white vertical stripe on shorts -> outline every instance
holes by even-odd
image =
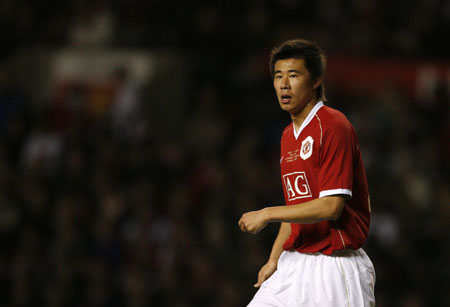
[[[375,306],[374,288],[375,280],[375,271],[372,263],[363,249],[339,251],[330,256],[318,253],[310,254],[293,251],[284,251],[279,258],[277,269],[271,277],[263,283],[248,307],[291,307],[295,306],[338,307],[370,307]]]

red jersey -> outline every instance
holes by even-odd
[[[358,249],[363,245],[368,235],[370,220],[370,202],[366,177],[358,142],[354,129],[345,116],[340,112],[323,104],[319,101],[313,108],[297,133],[292,123],[286,127],[283,133],[281,143],[281,175],[286,205],[295,205],[325,196],[336,195],[346,195],[346,201],[340,218],[335,221],[326,221],[310,224],[303,224],[291,223],[292,233],[283,246],[285,250],[295,250],[306,253],[320,252],[329,255],[338,250],[349,249]]]

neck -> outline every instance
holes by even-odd
[[[307,104],[305,106],[299,113],[295,114],[292,114],[291,112],[291,118],[293,122],[295,128],[298,132],[298,130],[301,126],[306,118],[318,101],[317,99],[313,99]]]

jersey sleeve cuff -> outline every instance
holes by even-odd
[[[327,196],[336,195],[348,195],[350,199],[352,196],[352,191],[348,189],[333,189],[331,190],[325,190],[320,192],[319,194],[319,198]]]

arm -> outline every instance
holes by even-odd
[[[254,287],[258,287],[268,278],[275,272],[277,268],[278,260],[283,250],[283,245],[291,233],[291,227],[289,223],[281,223],[279,231],[277,237],[274,242],[269,258],[267,262],[260,270],[258,274],[258,280]]]
[[[254,234],[258,233],[261,230],[270,222],[303,223],[315,223],[327,220],[336,220],[340,217],[345,201],[344,196],[338,195],[319,198],[300,204],[289,206],[268,207],[258,211],[246,212],[240,219],[239,224],[242,231],[248,232]]]
[[[283,245],[290,235],[291,233],[291,228],[290,223],[282,223],[281,222],[279,231],[276,239],[272,247],[271,253],[269,257],[269,261],[275,261],[277,262],[283,250]]]

